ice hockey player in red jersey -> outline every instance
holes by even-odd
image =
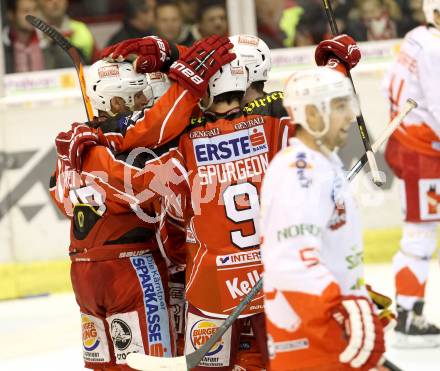
[[[175,355],[173,324],[169,311],[167,268],[159,250],[156,234],[157,225],[141,220],[132,210],[129,197],[109,186],[105,181],[105,174],[110,170],[115,170],[115,165],[109,169],[109,163],[115,162],[124,169],[126,155],[114,156],[109,149],[91,148],[89,152],[90,158],[83,160],[83,172],[76,174],[63,165],[72,141],[68,134],[57,137],[58,161],[57,172],[51,180],[51,194],[62,210],[71,218],[71,240],[69,252],[72,261],[71,270],[72,285],[81,312],[83,347],[83,355],[86,367],[98,370],[129,370],[124,361],[130,352],[139,352],[167,356]],[[90,67],[87,79],[91,101],[94,108],[99,111],[101,117],[138,110],[148,103],[143,91],[147,87],[146,76],[134,72],[132,64],[126,63],[116,64],[99,61]],[[107,128],[119,132],[118,124],[126,122],[122,120],[100,120],[103,136]],[[155,217],[157,205],[146,205],[145,210]],[[81,124],[74,129],[81,131]]]
[[[261,197],[261,224],[262,242],[261,249],[264,271],[265,312],[267,320],[268,344],[271,370],[332,370],[373,369],[380,363],[384,350],[383,328],[379,318],[375,313],[364,282],[362,258],[363,254],[361,230],[357,211],[344,177],[342,163],[334,150],[344,145],[347,139],[349,127],[353,122],[358,111],[358,104],[349,79],[339,72],[323,67],[293,73],[286,84],[284,104],[293,120],[299,127],[295,138],[290,139],[290,146],[279,153],[271,163],[264,179]]]
[[[167,135],[166,120],[174,113],[187,121],[198,99],[177,83],[173,85],[151,110],[139,113],[131,119],[125,115],[92,122],[100,127],[97,133],[80,124],[74,125],[72,131],[57,136],[58,163],[57,172],[51,180],[51,192],[60,209],[72,218],[70,254],[72,261],[71,278],[77,301],[81,310],[83,333],[83,350],[86,367],[105,370],[128,370],[124,360],[129,352],[143,352],[159,356],[174,356],[175,350],[172,316],[169,311],[167,267],[160,253],[160,242],[157,238],[158,222],[157,214],[162,206],[159,196],[142,204],[126,191],[124,184],[124,176],[144,167],[148,157],[135,156],[134,161],[129,161],[130,154],[122,152],[117,155],[109,149],[118,145],[123,134],[127,135],[135,120],[137,124],[146,126],[149,136],[144,142],[149,141],[152,148],[164,142]],[[90,68],[88,83],[89,95],[94,106],[102,116],[109,118],[117,114],[132,112],[148,103],[143,91],[147,88],[146,77],[133,71],[131,63],[109,63],[100,61]],[[99,137],[108,147],[89,145]],[[107,182],[108,174],[119,181],[112,183],[121,186],[116,187]],[[221,65],[221,60],[217,59],[218,64],[212,68],[213,74]],[[216,49],[205,44],[207,53]],[[228,39],[215,45],[219,47],[228,43]],[[224,64],[233,56],[225,56]],[[162,150],[159,146],[153,158]],[[176,93],[180,106],[176,107]],[[82,169],[76,174],[72,169]]]
[[[438,85],[439,79],[438,62],[440,55],[440,0],[424,0],[423,4],[427,25],[419,26],[407,34],[401,46],[399,55],[386,77],[386,84],[391,105],[391,115],[395,116],[400,110],[406,99],[411,98],[418,102],[418,107],[412,111],[390,139],[386,149],[386,159],[402,186],[402,208],[404,217],[403,232],[399,250],[393,258],[393,267],[395,278],[398,323],[396,327],[396,347],[440,347],[440,328],[428,322],[423,315],[424,299],[430,261],[438,244],[437,231],[440,219],[440,97]]]

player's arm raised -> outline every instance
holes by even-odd
[[[342,34],[331,39],[325,40],[319,43],[315,51],[315,61],[318,66],[325,66],[337,70],[347,76],[347,72],[357,65],[361,58],[360,50],[355,40],[348,35]]]
[[[155,41],[148,41],[154,46],[146,46],[141,44],[146,43],[145,39],[141,39],[125,46],[120,46],[110,54],[119,60],[130,59],[130,53],[134,53],[135,57],[133,62],[137,72],[150,72],[156,70],[167,70],[169,78],[175,82],[170,88],[149,111],[128,130],[123,141],[122,151],[141,146],[154,148],[171,140],[182,132],[188,124],[194,109],[199,101],[206,92],[209,79],[225,64],[233,60],[236,55],[230,52],[233,46],[228,38],[214,35],[197,42],[175,60],[168,66],[168,43],[162,42],[165,46],[161,49]],[[141,68],[144,65],[154,66],[147,71]],[[164,62],[159,56],[164,52]]]

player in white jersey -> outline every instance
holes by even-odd
[[[363,249],[358,212],[347,185],[341,162],[335,150],[346,142],[350,125],[354,122],[359,107],[350,82],[342,73],[323,67],[295,73],[286,83],[284,104],[292,119],[298,125],[296,137],[289,140],[290,146],[280,152],[270,164],[263,182],[261,197],[261,229],[263,242],[261,248],[264,271],[265,312],[267,318],[268,344],[271,370],[349,370],[354,368],[368,370],[378,365],[384,352],[383,326],[374,311],[363,280]]]
[[[400,249],[394,257],[393,262],[397,298],[398,322],[396,327],[397,337],[396,347],[434,347],[440,345],[440,328],[427,322],[423,315],[424,297],[429,268],[429,263],[437,245],[437,229],[440,219],[440,72],[439,64],[440,56],[440,0],[424,0],[423,5],[427,21],[427,25],[417,27],[406,35],[396,61],[391,68],[385,80],[391,105],[391,115],[396,116],[408,97],[418,101],[418,107],[410,113],[403,124],[395,132],[389,141],[386,150],[386,160],[397,177],[401,180],[402,190],[402,207],[404,214],[403,236],[400,242]]]

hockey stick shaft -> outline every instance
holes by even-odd
[[[390,370],[391,371],[403,371],[402,369],[397,366],[393,363],[388,360],[385,360],[383,364],[383,366],[384,366]]]
[[[378,186],[383,185],[384,181],[381,176],[375,159],[373,150],[372,150],[369,137],[364,118],[361,112],[356,118],[360,134],[364,147],[369,164],[371,172],[373,182]],[[336,21],[330,0],[323,0],[323,3],[333,36],[339,35],[339,33]],[[347,70],[347,74],[352,84],[354,92],[356,93],[356,91],[353,80],[351,74],[349,70]]]
[[[191,354],[187,356],[187,363],[188,369],[192,368],[197,366],[204,357],[211,349],[221,338],[224,334],[252,300],[258,292],[262,289],[263,285],[263,280],[261,277],[255,285],[247,295],[239,304],[212,336],[208,340],[198,351]]]
[[[26,20],[33,26],[42,32],[50,38],[71,57],[73,63],[76,69],[81,91],[84,104],[87,116],[88,121],[92,122],[93,118],[93,110],[88,96],[86,92],[86,85],[84,76],[83,65],[78,50],[62,35],[59,32],[42,20],[36,17],[31,15],[27,15]]]
[[[417,107],[417,103],[412,99],[408,99],[403,109],[387,126],[383,131],[377,140],[372,144],[372,149],[375,154],[382,145],[391,135],[397,128],[403,120],[413,109]],[[360,171],[363,167],[368,161],[367,155],[365,153],[359,161],[354,165],[347,176],[347,180],[350,182]]]
[[[189,370],[197,366],[211,349],[222,337],[225,333],[262,288],[263,284],[263,280],[261,277],[256,284],[246,296],[238,305],[231,314],[227,317],[223,323],[209,339],[205,344],[194,352],[185,356],[170,358],[162,358],[136,353],[132,353],[127,356],[127,364],[134,369],[143,370],[149,370],[153,371],[158,370],[171,370],[176,371],[185,369]]]

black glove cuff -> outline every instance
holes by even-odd
[[[170,54],[166,59],[160,71],[164,73],[168,73],[170,67],[173,63],[175,61],[179,59],[179,50],[175,44],[170,42],[169,41]]]

